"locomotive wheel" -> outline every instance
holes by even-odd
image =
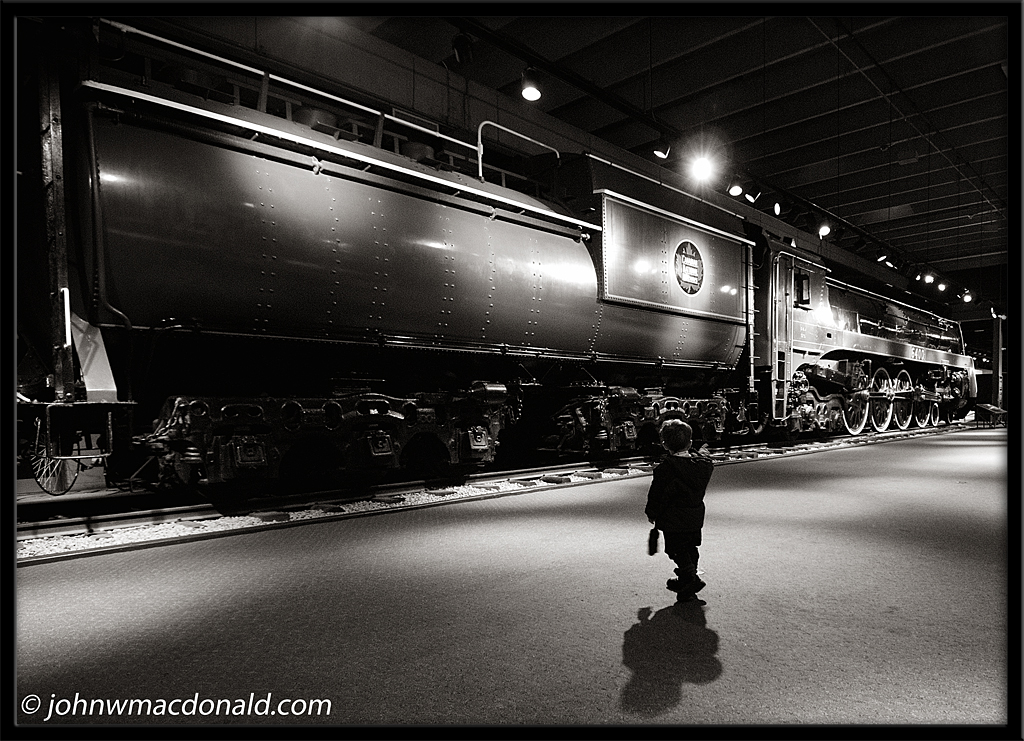
[[[31,462],[34,478],[41,489],[51,495],[58,496],[67,493],[73,486],[79,474],[80,466],[77,458],[72,460],[50,457],[44,438],[42,420],[36,419],[35,441],[31,455]],[[77,440],[73,447],[61,444],[61,453],[70,455],[78,452],[79,446]]]
[[[870,400],[870,419],[872,427],[877,433],[886,430],[891,422],[893,415],[892,382],[888,372],[883,368],[878,368],[873,375],[870,387],[872,394],[884,394],[884,397],[876,396]]]
[[[933,425],[933,403],[929,401],[915,401],[913,405],[914,413],[914,419],[917,425],[922,428],[926,428]]]
[[[913,412],[914,404],[912,396],[913,392],[913,385],[909,373],[905,370],[901,370],[897,375],[893,384],[893,390],[897,395],[893,401],[893,425],[900,430],[908,429],[913,419]]]
[[[842,398],[837,395],[832,395],[826,400],[827,433],[841,433],[846,429],[845,424]]]
[[[848,434],[853,435],[859,434],[865,428],[869,414],[869,400],[855,393],[846,399],[846,404],[842,414],[843,424]]]

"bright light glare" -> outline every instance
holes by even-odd
[[[824,237],[829,234],[831,230],[829,225],[823,224],[819,229],[819,236]]]
[[[536,101],[540,99],[541,95],[540,91],[536,87],[530,86],[525,86],[522,90],[522,95],[526,100],[531,101]]]
[[[723,285],[720,290],[724,293],[729,293],[731,289],[732,290],[730,285]]]
[[[940,282],[937,287],[939,291],[945,291],[946,289],[946,284],[941,282]]]
[[[634,271],[638,274],[645,274],[650,271],[651,265],[647,260],[639,259],[634,264]]]
[[[973,300],[971,294],[968,292],[963,296],[963,300],[965,303],[969,303]]]
[[[707,157],[701,156],[694,160],[691,166],[691,173],[694,178],[699,181],[707,181],[712,175],[714,171],[713,165]]]
[[[934,276],[930,274],[926,274],[924,277],[925,284],[926,283],[930,284],[934,282],[935,278]]]

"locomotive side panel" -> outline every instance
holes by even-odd
[[[743,255],[746,248],[739,237],[692,222],[688,223],[669,213],[606,192],[604,199],[604,229],[600,246],[602,274],[601,293],[603,308],[597,351],[627,356],[652,357],[680,365],[734,367],[743,349],[746,327],[744,304],[747,297]]]
[[[585,246],[566,235],[487,216],[430,199],[167,134],[122,126],[97,126],[97,147],[101,176],[110,300],[138,326],[155,326],[174,318],[208,330],[253,335],[373,342],[383,337],[414,345],[494,349],[499,347],[584,357],[593,345],[597,275]]]

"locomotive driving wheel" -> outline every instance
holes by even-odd
[[[888,372],[883,368],[878,368],[873,375],[870,386],[872,397],[870,401],[870,419],[872,427],[877,433],[887,429],[893,417],[893,394],[892,381]]]
[[[913,420],[914,415],[913,386],[909,373],[905,370],[900,370],[893,382],[893,389],[895,396],[893,400],[893,424],[900,430],[907,430]]]
[[[914,401],[913,406],[913,412],[914,420],[919,427],[924,428],[932,426],[937,422],[938,416],[938,405],[930,400],[922,399]]]
[[[847,433],[851,435],[858,435],[864,428],[868,420],[870,403],[866,392],[855,392],[846,398],[846,403],[842,415],[842,421]]]

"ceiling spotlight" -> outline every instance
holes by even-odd
[[[749,190],[745,194],[745,198],[751,203],[755,203],[762,193],[758,192],[753,192]]]
[[[661,137],[653,151],[655,155],[661,159],[667,159],[671,150],[671,144],[665,137]]]
[[[819,238],[823,238],[829,235],[831,231],[831,227],[827,222],[823,222],[819,227],[818,232]]]
[[[973,299],[973,298],[969,290],[964,293],[963,297],[963,301],[966,303],[970,303]]]
[[[737,197],[743,194],[743,187],[738,180],[734,179],[730,182],[728,189],[728,194],[732,196]]]
[[[876,262],[883,262],[888,260],[888,253],[884,250],[880,249],[876,251]]]
[[[934,282],[935,280],[935,276],[930,273],[926,273],[923,278],[925,283],[930,284]]]
[[[704,156],[699,156],[691,163],[691,174],[693,178],[700,182],[708,181],[714,173],[714,167],[710,159]]]
[[[937,286],[938,290],[941,291],[945,291],[947,287],[946,283],[940,281]]]
[[[539,86],[539,77],[536,70],[532,68],[528,68],[523,72],[522,79],[522,95],[524,99],[532,102],[540,99],[541,93]]]

